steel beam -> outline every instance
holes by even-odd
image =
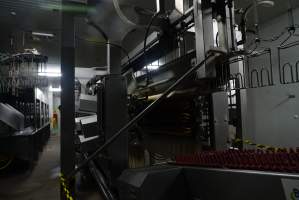
[[[213,11],[209,1],[205,0],[195,0],[193,1],[194,11],[194,20],[195,34],[196,46],[195,44],[196,50],[196,59],[197,63],[198,63],[205,58],[207,52],[213,48],[214,47],[213,28],[213,15],[212,17]],[[197,71],[198,79],[214,76],[212,66],[207,66],[205,63],[204,66]]]
[[[68,174],[75,169],[75,147],[74,143],[75,135],[74,137],[75,123],[75,100],[74,96],[75,66],[75,48],[74,25],[74,16],[70,13],[63,9],[62,10],[62,21],[61,44],[61,72],[62,70],[61,86],[62,90],[61,95],[61,172],[63,175]],[[69,189],[73,195],[74,193],[74,186],[75,180],[72,176],[72,178],[68,184]],[[62,8],[69,3],[68,0],[62,0]],[[62,189],[61,190],[61,199],[67,199]]]

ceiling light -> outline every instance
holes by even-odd
[[[50,33],[34,32],[32,32],[32,35],[37,36],[51,37],[54,37],[54,34]]]
[[[51,85],[49,88],[49,91],[56,92],[61,92],[61,87],[60,86],[57,88],[53,88]]]
[[[264,7],[273,7],[275,5],[274,1],[268,0],[263,0],[265,1],[261,0],[263,1],[258,1],[258,4]]]
[[[62,76],[61,73],[57,73],[45,72],[40,72],[39,71],[38,76],[53,77],[61,77]]]
[[[182,0],[175,0],[175,7],[182,15],[184,12],[184,1]]]
[[[34,49],[24,49],[24,52],[27,53],[31,53],[35,55],[40,55],[40,54],[37,49],[33,48]]]
[[[156,0],[156,13],[160,12],[160,0]]]

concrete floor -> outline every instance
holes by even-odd
[[[60,137],[56,135],[52,135],[47,143],[44,148],[43,152],[39,154],[39,159],[34,166],[30,166],[23,162],[18,161],[12,165],[8,172],[0,172],[0,200],[60,200],[60,186],[58,177],[60,170]],[[91,187],[88,187],[83,190],[77,190],[77,200],[101,200],[102,198],[98,193],[95,186]]]
[[[0,176],[0,200],[60,200],[60,188],[58,176],[60,169],[60,138],[56,135],[52,135],[49,140],[39,158],[36,164],[32,167],[28,167],[25,169],[16,168],[7,174]],[[22,166],[20,163],[18,165]]]

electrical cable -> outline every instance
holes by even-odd
[[[292,36],[293,35],[290,31],[288,37],[284,40],[282,40],[284,41],[280,43],[280,46],[284,45]]]
[[[128,60],[127,62],[130,66],[131,64],[131,60],[129,54],[129,52],[124,48],[120,45],[115,44],[110,42],[109,42],[105,44],[110,44],[110,45],[118,48],[122,50],[126,55]]]
[[[84,41],[92,43],[96,43],[100,45],[106,45],[110,44],[112,46],[116,47],[120,49],[125,53],[128,60],[127,62],[130,66],[131,64],[131,59],[127,50],[120,45],[114,43],[108,42],[92,41],[76,36],[76,38]]]
[[[109,39],[105,32],[100,28],[102,27],[100,27],[91,20],[88,18],[86,18],[86,22],[89,26],[90,25],[96,29],[103,37],[106,42],[105,43],[106,45],[110,45],[121,49],[126,55],[128,60],[127,63],[127,64],[131,65],[131,59],[127,50],[120,45],[109,42]],[[88,41],[87,39],[86,41]],[[89,42],[91,42],[90,40]],[[101,43],[100,41],[99,43]]]

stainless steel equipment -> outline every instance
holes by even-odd
[[[0,103],[0,120],[4,123],[9,126],[14,130],[16,131],[20,131],[24,130],[24,115],[14,108],[7,104]]]
[[[119,179],[121,200],[131,200],[136,199],[140,200],[153,199],[157,200],[172,199],[179,200],[183,199],[188,200],[200,199],[205,200],[213,200],[218,199],[237,200],[242,199],[246,200],[259,199],[284,200],[292,199],[292,196],[298,195],[299,174],[277,173],[258,171],[240,170],[214,169],[183,166],[185,167],[163,166],[155,167],[142,169],[131,169],[123,172]]]

